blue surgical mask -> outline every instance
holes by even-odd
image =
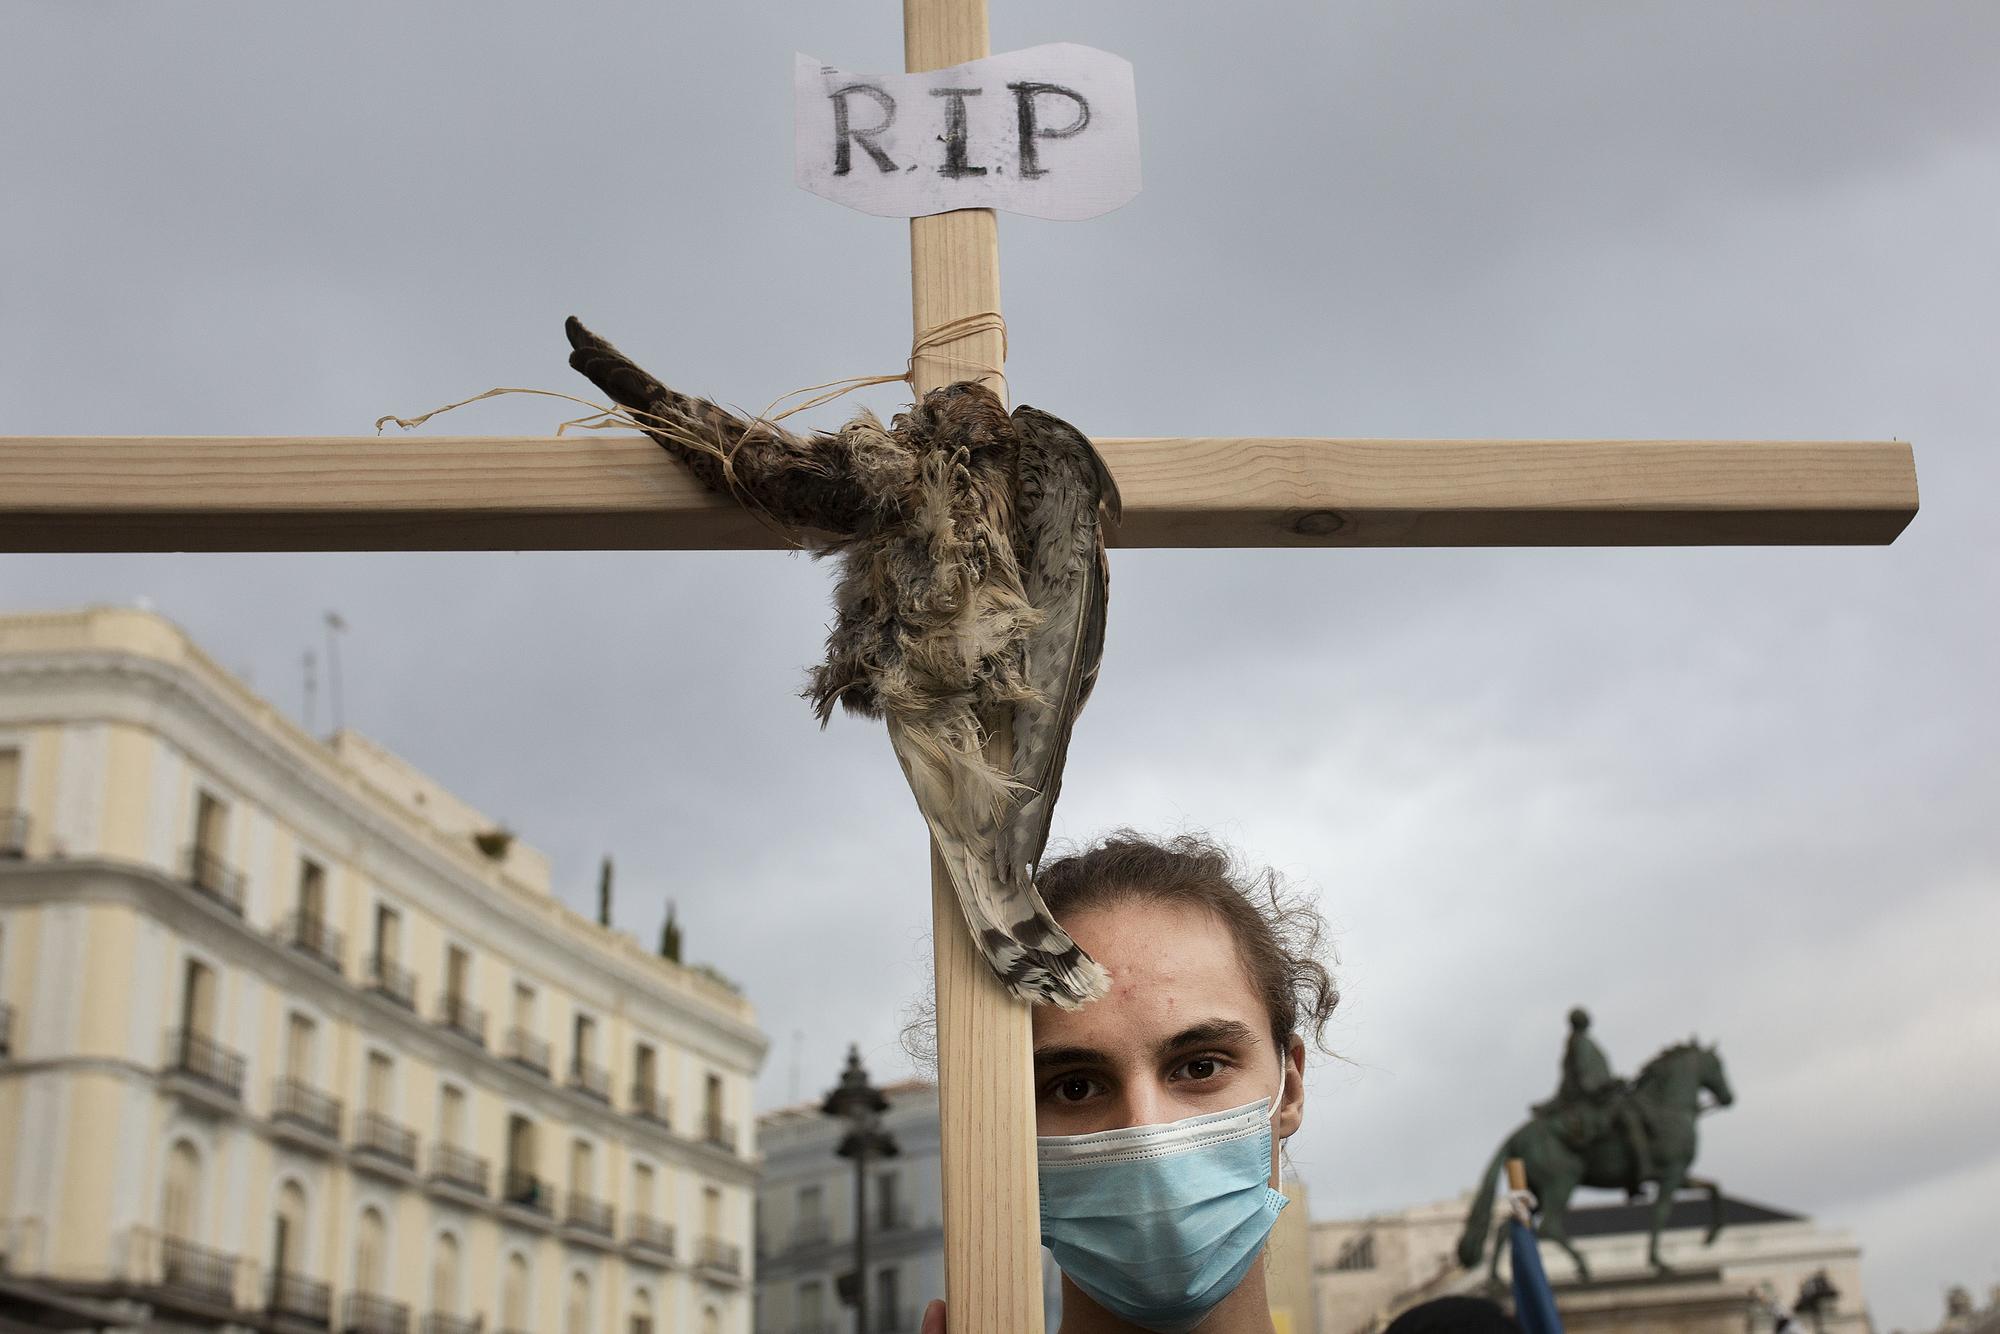
[[[1042,1239],[1065,1274],[1100,1305],[1133,1324],[1163,1334],[1186,1334],[1239,1285],[1259,1254],[1287,1198],[1269,1187],[1273,1118],[1284,1089],[1282,1070],[1278,1098],[1175,1122],[1037,1139]]]

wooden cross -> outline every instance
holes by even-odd
[[[1912,448],[1903,442],[1471,441],[1147,438],[1098,440],[1124,497],[1124,521],[1111,540],[1123,547],[1249,547],[1890,543],[1918,508]],[[776,546],[775,534],[728,498],[708,494],[643,436],[586,438],[0,438],[0,551],[747,549]],[[1028,1010],[1004,993],[972,946],[947,880],[932,859],[947,1288],[951,1334],[1025,1334],[1042,1320]],[[919,333],[1000,308],[995,215],[971,209],[911,220],[913,323]],[[989,55],[985,0],[904,0],[907,69],[932,70]],[[983,329],[915,358],[916,393],[1004,360],[1000,333]]]

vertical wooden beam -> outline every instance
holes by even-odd
[[[1043,1324],[1029,1010],[1004,991],[972,944],[946,870],[933,848],[932,891],[946,1282],[950,1334],[1032,1334]],[[961,319],[1000,313],[997,225],[991,210],[965,210],[911,220],[913,323],[916,338]],[[906,69],[917,73],[990,55],[985,0],[904,0]],[[996,328],[982,328],[920,353],[915,361],[915,393],[960,379],[981,379],[1006,399],[1003,338]],[[1007,760],[1007,737],[996,739],[996,759]]]

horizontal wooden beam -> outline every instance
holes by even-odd
[[[1788,544],[1890,543],[1917,512],[1913,449],[1903,442],[1591,441],[1439,441],[1258,438],[1141,438],[1098,441],[1123,493],[1125,516],[1113,539],[1121,547],[1235,547]],[[781,538],[729,499],[705,493],[655,445],[639,435],[574,437],[0,437],[0,551],[215,551],[779,548]]]

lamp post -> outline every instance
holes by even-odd
[[[857,1045],[851,1045],[839,1083],[823,1100],[821,1113],[845,1119],[851,1127],[836,1150],[838,1156],[852,1159],[855,1165],[854,1210],[854,1268],[853,1291],[857,1334],[870,1334],[867,1322],[867,1224],[865,1197],[867,1173],[871,1159],[893,1157],[900,1152],[895,1140],[879,1123],[889,1104],[885,1094],[870,1084],[860,1059]]]

